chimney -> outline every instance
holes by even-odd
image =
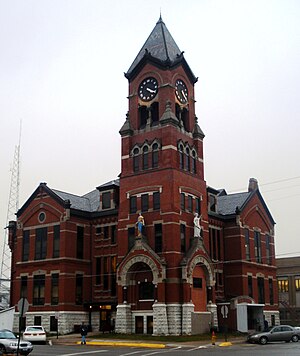
[[[253,178],[251,178],[249,179],[248,192],[252,192],[253,191],[258,190],[258,183],[257,179]]]

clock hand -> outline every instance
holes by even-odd
[[[150,92],[151,93],[155,93],[155,90],[153,90],[147,87],[146,90]]]
[[[187,96],[185,94],[184,90],[181,90],[181,92],[186,101],[187,101]]]

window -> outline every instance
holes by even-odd
[[[109,226],[104,226],[104,230],[103,228],[104,233],[103,237],[104,239],[108,239],[109,237]]]
[[[98,257],[96,259],[96,285],[100,285],[101,283],[101,259],[102,258]]]
[[[188,171],[190,171],[190,152],[189,148],[186,148],[185,153],[185,169]]]
[[[144,146],[143,149],[143,170],[147,170],[149,167],[148,157],[149,158],[148,152],[149,150],[147,146]]]
[[[162,252],[162,224],[156,224],[154,225],[155,241],[155,252],[160,253],[158,252]]]
[[[191,212],[193,211],[193,197],[189,195],[188,196],[188,211]]]
[[[193,288],[197,288],[202,289],[202,278],[193,278]]]
[[[192,173],[194,173],[195,175],[196,171],[196,152],[194,151],[192,151]]]
[[[84,251],[84,227],[82,226],[77,226],[77,253],[76,257],[79,259],[83,259]]]
[[[159,210],[160,208],[160,192],[154,192],[153,195],[153,209],[155,210]]]
[[[272,259],[271,246],[270,239],[271,239],[269,235],[266,235],[266,263],[270,265],[272,264]]]
[[[247,229],[244,230],[245,236],[245,248],[246,256],[246,260],[249,261],[251,260],[250,253],[250,245],[249,230]]]
[[[81,305],[83,302],[83,275],[81,274],[76,274],[76,280],[75,297],[75,304],[77,305]]]
[[[116,256],[112,256],[111,259],[111,295],[115,296],[116,294],[116,284],[117,286],[116,279],[116,272],[117,258]]]
[[[252,276],[248,275],[248,295],[253,298],[253,287],[252,280]]]
[[[111,208],[111,192],[106,192],[102,193],[102,209],[107,209]]]
[[[135,227],[129,227],[128,230],[128,250],[129,250],[134,246],[135,242]]]
[[[45,227],[43,228],[37,228],[36,231],[35,250],[35,260],[44,259],[46,258],[47,250],[47,228]]]
[[[137,148],[135,148],[133,152],[133,170],[134,172],[138,172],[139,170],[139,159],[140,161],[139,154],[139,149]]]
[[[260,263],[262,262],[261,253],[261,240],[260,233],[258,231],[254,231],[254,235],[255,249],[255,256],[256,262]]]
[[[23,240],[22,257],[22,261],[28,261],[29,259],[29,250],[30,244],[29,246],[30,240],[29,241],[30,235],[30,230],[27,230],[23,231]]]
[[[186,250],[186,226],[183,224],[181,224],[180,227],[180,232],[181,248],[181,252],[185,252]]]
[[[274,303],[274,293],[273,284],[273,280],[271,279],[269,279],[269,297],[270,305],[273,305]]]
[[[137,212],[137,197],[135,196],[131,196],[130,199],[130,213],[133,214]]]
[[[209,245],[210,255],[212,259],[216,261],[221,259],[221,233],[219,229],[213,228],[209,228]]]
[[[157,168],[158,166],[158,145],[156,142],[154,145],[153,143],[152,150],[152,168]]]
[[[196,198],[195,201],[195,206],[196,204],[195,208],[195,212],[197,212],[200,216],[201,210],[201,203],[200,198]]]
[[[59,274],[57,273],[53,274],[52,273],[51,284],[51,305],[58,305],[59,301]]]
[[[45,275],[36,275],[34,276],[33,285],[33,305],[44,305],[45,303]]]
[[[116,239],[117,225],[112,225],[111,228],[111,243],[114,244],[116,243]]]
[[[142,194],[141,197],[141,208],[142,212],[144,212],[148,211],[149,207],[149,198],[148,194]]]
[[[300,276],[295,276],[295,289],[296,291],[300,291]]]
[[[42,324],[42,320],[41,316],[34,316],[34,325],[36,325],[41,326]]]
[[[213,212],[216,212],[216,197],[214,195],[210,194],[209,195],[209,210]]]
[[[50,331],[53,332],[57,331],[57,328],[58,320],[53,314],[51,317],[50,315]]]
[[[278,292],[288,292],[289,290],[289,283],[288,279],[278,279]]]
[[[183,145],[180,145],[179,148],[179,163],[180,169],[184,169],[184,156],[183,149],[184,151]]]
[[[58,258],[60,255],[60,225],[55,225],[53,229],[53,258]]]
[[[258,296],[258,303],[263,304],[265,303],[265,299],[264,282],[264,278],[262,277],[258,277],[257,280]]]
[[[27,276],[21,276],[21,280],[20,297],[23,298],[27,298],[27,284],[28,280]]]
[[[109,267],[108,262],[109,264],[109,259],[108,257],[104,257],[103,260],[103,288],[104,290],[108,290],[109,284]]]
[[[139,285],[139,300],[154,300],[154,286],[152,282],[140,282]]]
[[[98,235],[102,233],[102,227],[101,226],[97,226],[95,230],[97,236]]]
[[[158,102],[154,102],[151,106],[151,117],[152,121],[151,125],[153,126],[158,125],[159,121],[159,107]]]
[[[185,195],[186,194],[182,193],[180,195],[180,202],[181,210],[183,210],[184,212],[185,208]]]
[[[145,127],[147,123],[148,115],[148,111],[146,106],[140,106],[138,110],[139,111],[139,115],[140,129],[146,128]]]

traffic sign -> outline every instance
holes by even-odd
[[[228,312],[228,306],[226,305],[222,305],[221,308],[221,313],[223,317],[223,318],[227,318]]]
[[[17,307],[18,305],[19,316],[22,317],[23,317],[28,310],[29,308],[29,303],[27,299],[28,298],[21,298],[18,302]]]

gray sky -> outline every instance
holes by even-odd
[[[49,187],[81,195],[101,184],[117,177],[120,171],[120,136],[118,132],[124,122],[128,106],[127,99],[128,85],[124,75],[155,25],[161,11],[165,23],[198,79],[196,86],[196,111],[200,125],[205,134],[205,177],[208,184],[216,188],[224,188],[229,192],[246,190],[250,176],[258,179],[261,192],[276,222],[276,252],[277,256],[300,255],[300,239],[296,223],[299,217],[300,181],[299,153],[300,71],[300,1],[286,0],[215,0],[154,0],[148,1],[128,0],[124,1],[102,0],[0,0],[0,190],[0,226],[5,227],[14,146],[18,143],[20,118],[22,121],[20,207],[41,182],[47,182]]]

